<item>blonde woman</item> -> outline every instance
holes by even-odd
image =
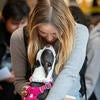
[[[79,92],[80,86],[80,79],[79,72],[83,64],[85,57],[87,41],[88,41],[88,29],[83,25],[75,23],[75,22],[68,8],[64,2],[63,0],[38,0],[38,1],[34,9],[31,13],[29,20],[28,26],[27,27],[29,39],[28,44],[28,51],[27,49],[28,56],[28,60],[31,66],[34,66],[35,59],[37,51],[47,44],[52,44],[50,45],[55,46],[57,41],[59,45],[59,47],[57,46],[58,51],[57,56],[57,62],[55,66],[55,72],[57,77],[52,88],[51,89],[46,99],[47,100],[63,100],[66,96],[66,100],[72,100],[77,99],[75,100],[80,100],[80,96]],[[27,96],[27,91],[22,91],[23,86],[28,86],[25,77],[27,71],[26,68],[27,64],[26,63],[27,59],[25,49],[23,33],[23,28],[19,28],[12,36],[11,41],[11,54],[13,66],[13,71],[14,69],[16,79],[15,84],[16,89],[19,94],[23,96]]]

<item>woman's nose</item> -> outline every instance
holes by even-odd
[[[50,42],[52,41],[54,37],[53,37],[51,33],[50,32],[47,36],[47,41]]]

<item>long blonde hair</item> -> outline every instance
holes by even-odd
[[[74,39],[75,24],[74,20],[69,10],[69,9],[65,3],[64,0],[38,0],[38,1],[34,9],[31,13],[28,26],[29,36],[28,54],[28,57],[30,64],[34,65],[36,54],[39,49],[43,46],[43,42],[42,38],[38,36],[37,31],[37,26],[43,23],[51,24],[56,28],[58,32],[57,37],[58,35],[58,39],[60,43],[60,47],[58,51],[58,59],[57,63],[55,67],[55,70],[57,74],[59,73],[60,69],[62,69],[71,52],[73,47]]]

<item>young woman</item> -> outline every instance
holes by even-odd
[[[80,81],[79,72],[83,64],[85,57],[87,41],[88,41],[88,29],[83,25],[75,23],[75,22],[68,8],[63,0],[38,0],[38,1],[30,16],[29,22],[27,27],[28,31],[29,38],[28,45],[28,59],[32,67],[34,64],[37,51],[47,44],[51,44],[51,45],[55,46],[57,41],[59,43],[59,47],[57,47],[58,51],[57,56],[57,62],[55,68],[55,72],[57,76],[56,80],[47,97],[46,100],[63,100],[66,95],[66,100],[72,100],[72,97],[76,98],[76,100],[80,100],[79,92],[80,86]],[[22,91],[23,86],[28,86],[28,84],[26,81],[25,76],[27,71],[26,70],[27,62],[26,64],[27,59],[24,42],[23,32],[23,28],[20,28],[12,35],[11,40],[11,54],[13,66],[13,71],[14,69],[16,79],[15,84],[16,89],[19,94],[24,96],[27,95],[27,91]]]

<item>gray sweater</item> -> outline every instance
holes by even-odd
[[[87,59],[88,57],[87,65],[87,69],[85,77],[86,79],[87,93],[87,97],[89,98],[94,90],[95,89],[96,91],[94,92],[99,91],[96,93],[97,99],[98,100],[100,100],[100,82],[99,84],[100,80],[100,21],[95,28],[94,27],[90,34],[90,37],[88,42],[87,51]],[[98,85],[97,83],[98,81]]]
[[[65,96],[66,95],[70,95],[74,96],[75,93],[79,91],[80,87],[79,72],[83,64],[85,57],[86,53],[86,49],[88,38],[88,34],[89,36],[88,30],[85,26],[80,24],[76,24],[75,37],[75,45],[71,53],[69,58],[66,63],[65,62],[64,68],[58,76],[56,80],[47,97],[46,100],[62,100]],[[21,87],[26,84],[25,75],[26,74],[26,70],[25,68],[27,64],[26,63],[27,57],[26,57],[24,41],[23,36],[23,30],[21,27],[20,29],[16,30],[13,34],[11,38],[11,44],[10,48],[11,52],[11,56],[13,67],[13,71],[14,69],[16,79],[15,83],[15,87],[18,93],[22,92],[21,91]]]

